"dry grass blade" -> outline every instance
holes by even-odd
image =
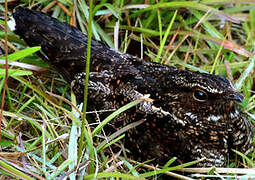
[[[253,168],[248,169],[242,168],[215,168],[215,171],[220,174],[255,174],[255,169]],[[211,168],[182,168],[175,171],[179,171],[182,172],[197,173],[208,173],[213,169]]]
[[[46,68],[35,65],[25,63],[12,61],[10,61],[9,60],[8,65],[13,66],[14,66],[26,69],[35,71],[40,72],[50,71],[47,69],[49,68]],[[5,64],[4,60],[0,60],[0,64],[6,65]]]
[[[210,12],[211,11],[207,11],[206,13],[199,21],[194,27],[191,32],[185,35],[181,41],[171,53],[165,62],[162,63],[167,64],[169,64],[170,61],[173,56],[176,52],[177,50],[181,45],[192,33],[206,18],[209,14]]]

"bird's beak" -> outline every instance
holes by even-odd
[[[238,102],[242,102],[243,101],[243,97],[238,93],[236,92],[234,92],[232,93],[226,96],[228,97],[225,97],[229,100],[237,101]]]

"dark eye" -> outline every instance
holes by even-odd
[[[208,98],[207,93],[199,89],[196,89],[193,93],[193,98],[198,101],[203,102],[205,102],[207,99]]]

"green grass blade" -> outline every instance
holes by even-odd
[[[231,21],[235,23],[239,23],[240,22],[232,18],[226,14],[216,9],[206,5],[199,3],[192,1],[194,2],[186,1],[175,1],[173,2],[168,2],[158,3],[154,5],[150,5],[149,7],[142,9],[137,12],[137,14],[144,13],[142,12],[153,10],[151,9],[164,8],[189,8],[196,9],[207,12],[207,11],[211,11],[214,15],[221,17],[229,21]]]
[[[15,168],[9,164],[2,160],[0,160],[0,169],[5,170],[3,171],[8,171],[8,173],[10,173],[16,177],[16,178],[21,179],[31,180],[35,180],[35,179],[25,174],[21,171]]]
[[[238,80],[235,84],[235,86],[238,90],[239,89],[243,86],[242,85],[247,77],[252,73],[253,70],[254,72],[255,60],[255,56],[252,56],[249,60],[249,64]]]
[[[40,50],[41,48],[40,46],[36,46],[34,47],[28,48],[21,50],[17,52],[11,53],[13,54],[8,55],[8,60],[11,61],[15,61],[19,59],[23,58],[32,54]],[[5,56],[1,56],[3,57],[0,57],[0,60],[5,60]]]
[[[125,105],[116,111],[112,113],[103,121],[94,129],[92,133],[92,137],[93,137],[101,131],[104,126],[108,123],[115,117],[121,113],[132,107],[133,107],[143,101],[142,99],[138,99],[140,100],[136,100],[129,103]]]
[[[66,160],[59,166],[58,165],[58,169],[52,173],[50,177],[53,179],[57,179],[55,178],[68,167],[73,161],[73,160],[68,159]]]
[[[30,71],[25,70],[13,69],[9,69],[8,72],[8,77],[12,76],[11,77],[17,76],[15,77],[19,76],[23,76],[32,75],[32,72]],[[0,78],[6,77],[5,76],[5,72],[6,70],[2,68],[0,68]]]
[[[157,174],[160,174],[168,171],[172,171],[178,169],[190,166],[195,164],[201,161],[202,160],[198,160],[190,162],[180,165],[179,165],[172,167],[159,170],[152,171],[141,174],[140,173],[140,177],[144,177],[145,178],[153,176]]]
[[[168,26],[165,34],[164,35],[162,42],[161,41],[160,46],[155,62],[160,62],[160,61],[159,59],[162,53],[167,39],[169,35],[171,29],[176,18],[178,10],[177,12],[176,10]]]
[[[68,169],[69,167],[69,171],[73,170],[74,169],[76,164],[77,164],[78,157],[77,153],[78,149],[78,135],[77,128],[78,128],[76,124],[77,123],[72,123],[71,131],[70,134],[68,150],[68,159],[72,160],[72,163],[70,163]],[[70,180],[75,180],[75,172],[74,172],[69,175]]]
[[[131,179],[137,180],[135,179],[140,180],[145,178],[141,178],[129,175],[122,173],[117,173],[113,172],[111,173],[98,173],[96,177],[97,179],[106,178],[115,178],[128,179],[133,180]],[[84,179],[90,179],[94,178],[94,174],[90,174],[86,176],[85,175]]]

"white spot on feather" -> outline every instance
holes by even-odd
[[[212,115],[208,117],[207,118],[208,121],[212,121],[216,122],[222,117],[218,116]]]
[[[12,32],[13,31],[17,28],[14,27],[16,27],[16,23],[14,18],[12,17],[11,16],[9,21],[7,21],[8,26]]]
[[[189,117],[193,120],[197,119],[197,116],[191,113],[192,112],[188,112],[184,114]]]

